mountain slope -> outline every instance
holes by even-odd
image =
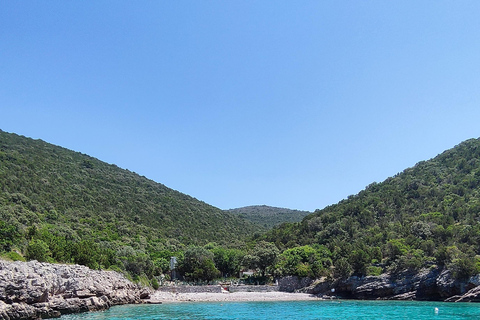
[[[92,157],[47,143],[0,131],[0,219],[22,231],[33,225],[39,227],[47,225],[54,230],[72,239],[90,237],[107,241],[119,241],[125,243],[149,242],[170,239],[182,243],[204,244],[211,241],[226,243],[243,239],[258,229],[247,222],[212,206],[134,173],[100,161]]]
[[[250,221],[258,225],[268,229],[285,222],[298,222],[302,220],[306,215],[311,214],[311,212],[274,207],[263,205],[259,205],[257,206],[250,206],[233,209],[226,210],[226,212],[231,213],[238,215],[242,218]]]
[[[470,139],[428,161],[424,161],[381,183],[372,183],[356,195],[305,217],[301,223],[288,224],[275,228],[266,235],[264,239],[274,242],[281,248],[292,248],[304,245],[324,245],[330,250],[333,263],[346,273],[367,274],[373,270],[398,270],[406,268],[417,268],[444,264],[460,276],[480,271],[480,260],[475,257],[480,254],[480,159],[480,139]]]

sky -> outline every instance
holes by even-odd
[[[181,0],[169,1],[34,1],[0,0],[0,129],[44,141],[86,154],[134,172],[222,209],[261,204],[310,211],[330,205],[359,192],[372,182],[380,182],[423,160],[427,160],[467,139],[480,137],[480,1],[322,1]]]

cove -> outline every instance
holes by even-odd
[[[236,319],[240,320],[263,319],[267,320],[286,319],[318,320],[349,319],[434,319],[438,320],[455,319],[480,319],[480,305],[473,303],[456,303],[405,301],[373,301],[343,300],[325,301],[316,301],[266,302],[182,303],[171,303],[156,305],[132,305],[116,306],[106,311],[66,315],[61,317],[62,320],[99,320],[140,319],[144,320],[183,319],[202,319],[209,320]]]

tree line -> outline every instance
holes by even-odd
[[[448,268],[456,278],[465,278],[480,272],[480,139],[468,140],[430,160],[424,161],[380,183],[372,183],[359,193],[307,216],[300,222],[282,224],[264,233],[247,222],[227,214],[202,202],[132,173],[81,154],[38,141],[0,132],[0,247],[3,257],[15,260],[30,260],[84,264],[95,269],[110,269],[125,272],[134,280],[145,279],[153,284],[162,275],[168,274],[170,256],[178,257],[177,273],[187,281],[196,282],[238,276],[240,270],[255,269],[259,279],[287,276],[343,278],[353,275],[364,276],[428,268]]]

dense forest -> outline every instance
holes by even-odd
[[[372,183],[356,195],[308,215],[301,222],[284,223],[269,230],[242,219],[242,214],[228,213],[134,173],[100,161],[91,157],[43,142],[0,131],[0,250],[3,258],[15,260],[30,260],[84,264],[90,267],[122,271],[136,280],[145,280],[155,286],[161,274],[168,274],[170,256],[178,257],[177,275],[188,281],[209,281],[216,278],[235,276],[244,268],[256,269],[258,279],[286,276],[341,278],[428,268],[448,268],[456,278],[464,278],[480,272],[480,139],[468,140],[430,160],[424,161],[380,183]],[[258,220],[250,209],[250,220]]]
[[[282,208],[274,207],[263,205],[257,205],[253,206],[250,206],[226,210],[226,212],[236,214],[240,217],[265,228],[268,229],[285,222],[299,222],[306,216],[312,213],[308,211],[295,210],[286,208]]]
[[[257,232],[259,228],[246,221],[212,206],[134,173],[100,161],[89,156],[36,140],[0,131],[0,247],[11,257],[63,262],[75,262],[93,267],[118,268],[129,271],[133,274],[153,273],[151,263],[161,258],[157,263],[165,268],[165,259],[177,252],[182,252],[190,245],[202,246],[212,241],[224,248],[245,248],[245,238]]]
[[[466,277],[479,272],[480,236],[480,139],[470,139],[428,161],[424,161],[380,183],[372,183],[356,195],[309,215],[301,223],[285,224],[268,232],[261,239],[275,243],[279,249],[289,251],[301,248],[322,248],[328,261],[333,268],[321,272],[327,273],[331,271],[338,276],[378,274],[387,271],[394,272],[407,269],[416,270],[426,267],[448,267],[457,278]],[[311,273],[312,262],[304,260],[304,265],[297,264]],[[305,272],[299,269],[295,273]]]

